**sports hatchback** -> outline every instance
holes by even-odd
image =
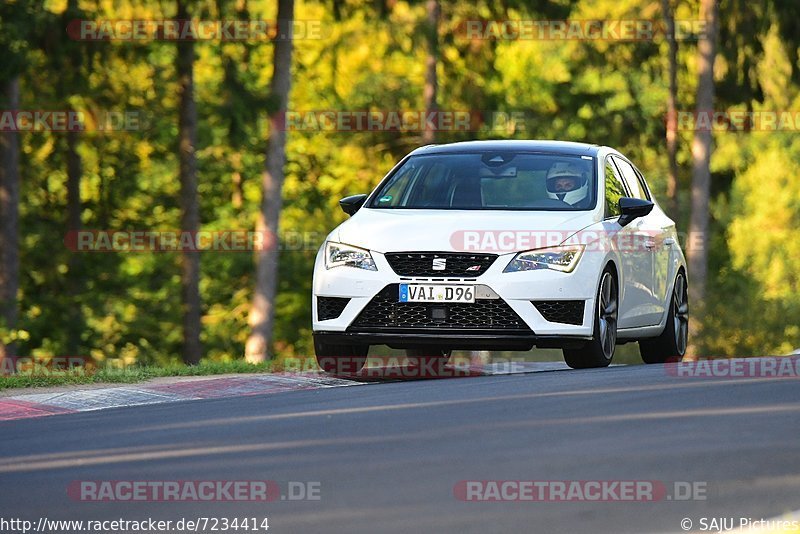
[[[673,221],[661,210],[641,172],[623,155],[610,147],[558,141],[476,141],[420,147],[401,160],[370,194],[353,195],[339,201],[343,210],[351,216],[328,235],[316,258],[313,285],[313,335],[317,359],[323,369],[336,374],[361,370],[371,344],[407,350],[409,357],[446,359],[452,350],[529,350],[535,346],[562,349],[566,363],[574,369],[609,366],[618,343],[637,342],[644,362],[656,363],[685,354],[688,332],[688,306],[686,264]]]

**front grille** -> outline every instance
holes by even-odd
[[[551,322],[578,325],[583,324],[584,306],[586,301],[580,300],[563,300],[559,301],[532,301],[532,303],[547,321]]]
[[[325,320],[334,319],[339,317],[350,300],[349,298],[331,297],[317,297],[317,314],[320,321]]]
[[[374,297],[353,322],[352,326],[361,329],[432,329],[455,330],[497,330],[514,333],[532,333],[528,327],[503,299],[478,299],[473,303],[419,303],[399,302],[399,284],[390,284]]]
[[[434,252],[403,252],[401,253],[386,253],[385,256],[392,269],[400,276],[454,277],[477,277],[487,270],[498,257],[494,254],[481,254]],[[446,266],[442,271],[433,269],[434,259],[444,260]]]

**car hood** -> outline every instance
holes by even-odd
[[[593,211],[568,212],[564,211],[497,211],[455,210],[374,209],[362,209],[331,233],[329,239],[383,253],[399,251],[460,251],[506,253],[515,252],[559,244],[575,232],[597,222]]]

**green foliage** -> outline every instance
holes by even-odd
[[[226,374],[257,373],[269,372],[273,370],[273,361],[253,365],[242,360],[230,361],[217,361],[203,360],[197,365],[189,366],[176,364],[172,365],[147,366],[143,365],[125,366],[118,366],[111,364],[88,370],[83,367],[61,370],[53,370],[44,365],[38,365],[32,368],[22,370],[16,374],[0,375],[0,390],[13,388],[46,387],[98,383],[134,383],[161,377],[202,376]]]
[[[796,237],[800,223],[800,143],[796,131],[756,131],[748,132],[721,132],[717,137],[718,147],[712,160],[717,192],[712,204],[713,236],[710,261],[711,283],[708,314],[704,317],[705,325],[703,347],[709,353],[750,355],[785,354],[800,347],[800,276],[797,264],[800,252]],[[743,101],[739,109],[749,107],[757,112],[771,113],[797,109],[800,104],[800,88],[791,82],[790,44],[781,39],[774,23],[759,39],[759,54],[754,63],[761,100]]]
[[[460,24],[473,19],[659,19],[660,3],[652,0],[531,2],[479,2],[442,3],[439,109],[447,110],[523,112],[526,119],[512,128],[481,127],[473,132],[438,132],[438,142],[477,138],[558,138],[614,145],[630,156],[646,174],[658,196],[664,197],[667,164],[665,147],[666,41],[502,41],[465,39]],[[65,37],[64,21],[79,16],[97,19],[165,18],[175,14],[172,2],[80,1],[74,14],[63,0],[45,3],[18,1],[0,6],[1,77],[22,73],[23,109],[74,109],[98,116],[107,111],[140,111],[144,127],[136,131],[83,133],[78,148],[82,163],[82,221],[84,228],[107,230],[171,230],[179,227],[177,160],[177,101],[174,42],[74,42]],[[20,354],[64,354],[71,330],[80,330],[79,352],[98,361],[168,365],[177,362],[181,340],[179,257],[174,253],[82,253],[77,263],[63,243],[66,214],[66,141],[63,132],[21,133],[22,160]],[[786,351],[800,344],[796,235],[800,214],[797,134],[717,132],[712,167],[714,175],[710,296],[702,346],[711,352],[746,354]],[[425,2],[309,1],[297,5],[298,20],[321,20],[322,38],[296,41],[291,110],[422,110],[426,47],[421,30],[425,15]],[[313,256],[329,231],[346,217],[336,204],[343,195],[369,191],[401,156],[422,142],[420,132],[358,132],[298,131],[289,132],[275,348],[280,355],[310,354],[310,296]],[[204,41],[196,44],[196,97],[198,109],[198,161],[202,224],[204,230],[250,230],[256,225],[268,122],[272,48],[269,42]],[[719,106],[725,109],[798,109],[797,51],[800,41],[789,2],[773,0],[764,4],[722,4],[723,36],[718,66]],[[209,360],[226,361],[241,358],[247,333],[247,314],[254,284],[252,254],[245,252],[206,252],[202,256],[203,343]],[[198,2],[195,11],[205,18],[274,19],[274,1],[210,1]],[[695,45],[683,40],[679,53],[679,109],[693,109]],[[680,132],[681,201],[688,199],[691,132]],[[696,20],[697,1],[681,3],[675,18]],[[74,309],[80,310],[82,325],[71,324]],[[241,186],[241,204],[233,202]]]

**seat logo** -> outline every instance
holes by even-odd
[[[434,258],[432,264],[432,270],[437,271],[444,271],[446,268],[446,258]]]

